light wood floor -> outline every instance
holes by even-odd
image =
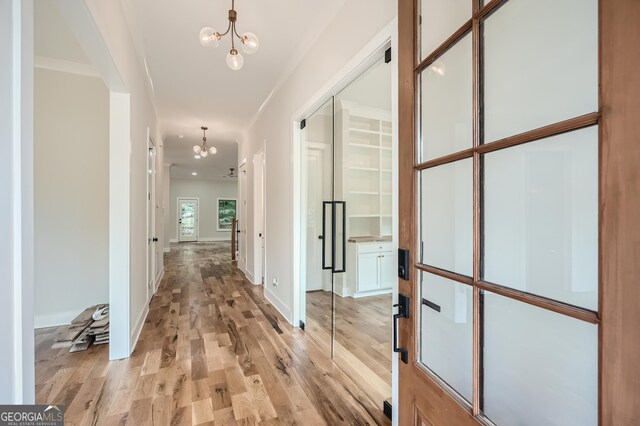
[[[310,340],[305,333],[291,327],[263,297],[261,288],[248,283],[229,260],[229,246],[225,243],[197,244],[172,244],[172,252],[166,255],[166,272],[158,292],[151,302],[149,314],[134,352],[129,359],[109,362],[107,346],[93,347],[86,351],[71,354],[65,349],[50,350],[59,328],[41,329],[36,332],[36,401],[42,404],[66,404],[65,425],[108,425],[115,424],[144,425],[173,425],[206,424],[210,425],[285,424],[314,425],[388,425],[379,403],[375,403]]]
[[[377,404],[391,397],[392,363],[392,295],[380,295],[362,298],[334,297],[335,309],[335,327],[334,360]],[[307,293],[306,315],[308,332],[328,354],[331,350],[331,332],[332,292],[316,291]]]

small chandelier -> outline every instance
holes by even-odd
[[[209,128],[204,126],[200,128],[203,130],[203,136],[202,141],[203,141],[201,145],[196,145],[192,148],[194,152],[202,157],[206,157],[210,154],[213,155],[217,153],[217,149],[214,147],[208,147],[206,141],[206,132]]]
[[[237,13],[234,8],[235,0],[232,0],[232,7],[228,14],[228,18],[229,22],[227,30],[221,34],[211,27],[204,27],[200,32],[200,43],[205,47],[209,47],[214,44],[217,48],[222,37],[231,32],[231,49],[226,58],[227,65],[233,70],[238,70],[242,68],[243,64],[243,57],[235,48],[234,38],[237,37],[242,44],[242,50],[248,54],[253,54],[259,49],[259,41],[256,35],[250,32],[246,32],[241,35],[239,35],[236,29]]]

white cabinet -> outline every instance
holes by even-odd
[[[348,247],[348,256],[347,281],[348,293],[355,298],[360,297],[374,295],[391,293],[394,276],[394,261],[391,243],[387,242],[349,242]]]

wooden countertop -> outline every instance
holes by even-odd
[[[385,236],[381,237],[375,236],[360,236],[356,237],[350,237],[347,242],[354,243],[366,243],[387,242],[391,242],[393,237],[389,236]]]

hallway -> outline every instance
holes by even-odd
[[[167,269],[159,289],[150,306],[150,311],[135,350],[129,359],[109,363],[107,346],[92,346],[87,352],[71,353],[64,349],[50,349],[59,328],[40,329],[36,337],[36,401],[41,404],[66,404],[65,422],[70,425],[79,424],[181,425],[198,424],[230,425],[235,424],[263,424],[338,425],[389,424],[381,410],[300,331],[292,328],[262,296],[262,288],[249,284],[231,263],[229,243],[173,243],[171,252],[165,255]]]

